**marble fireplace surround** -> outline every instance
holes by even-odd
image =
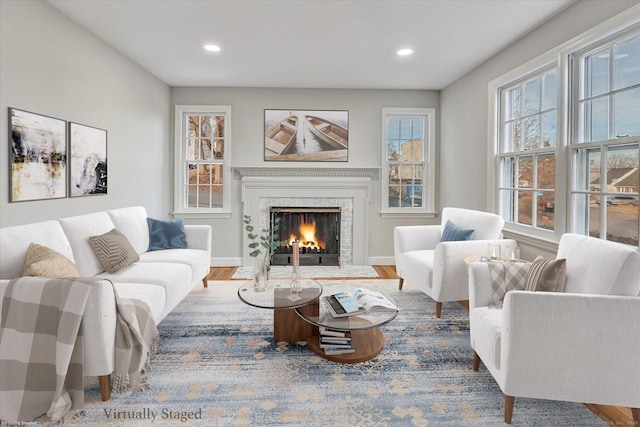
[[[378,169],[350,168],[321,169],[305,168],[235,168],[235,172],[241,177],[243,215],[250,215],[254,226],[261,230],[268,227],[270,207],[341,207],[340,265],[350,265],[366,265],[367,258],[369,200],[371,191],[371,183],[378,173]],[[243,232],[243,265],[251,265],[246,234]]]

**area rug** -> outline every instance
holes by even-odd
[[[316,278],[375,278],[379,277],[375,269],[371,266],[300,266],[299,269],[301,275],[305,277]],[[276,266],[271,266],[270,273],[271,277],[290,277],[292,273],[292,266]],[[231,277],[233,279],[249,279],[253,277],[253,266],[240,266]]]
[[[64,425],[104,425],[115,424],[131,426],[156,425],[247,426],[503,426],[503,394],[485,367],[473,373],[467,312],[455,303],[444,304],[442,318],[435,319],[433,301],[417,291],[397,291],[397,280],[380,280],[320,281],[328,292],[359,286],[383,292],[394,300],[400,308],[399,316],[383,328],[387,340],[382,353],[371,361],[350,365],[330,362],[312,353],[304,343],[273,343],[273,315],[271,311],[244,305],[237,296],[238,281],[211,281],[207,289],[198,287],[158,325],[161,334],[160,351],[154,357],[144,387],[124,394],[113,394],[109,402],[101,402],[96,378],[87,379],[86,404],[82,410],[65,418]],[[532,399],[516,398],[513,426],[603,426],[603,422],[581,404]]]

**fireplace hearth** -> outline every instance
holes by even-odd
[[[271,259],[271,265],[291,265],[293,257],[292,246],[294,241],[299,241],[299,265],[317,265],[340,266],[340,252],[341,208],[337,207],[320,208],[316,207],[270,207],[270,228],[273,240],[282,241],[282,245],[278,247]],[[276,233],[272,229],[277,217],[279,220],[279,229]]]

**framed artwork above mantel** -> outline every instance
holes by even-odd
[[[264,161],[331,162],[348,162],[348,130],[349,126],[348,111],[338,110],[265,110],[264,137]]]

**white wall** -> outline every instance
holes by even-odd
[[[633,0],[610,0],[606,1],[579,1],[559,15],[531,32],[521,39],[441,91],[441,116],[440,195],[441,206],[454,206],[481,209],[487,209],[487,185],[488,83],[497,77],[556,47],[638,3]],[[523,256],[531,258],[534,254],[552,255],[535,248],[523,247]]]
[[[347,90],[303,89],[174,87],[171,91],[172,111],[175,105],[196,105],[201,104],[232,105],[232,131],[233,145],[232,166],[237,167],[380,168],[382,155],[381,149],[382,107],[434,107],[439,110],[439,95],[438,91],[376,90]],[[267,162],[263,161],[264,139],[264,109],[349,110],[349,162]],[[231,187],[233,216],[229,219],[189,220],[190,223],[212,224],[214,240],[212,258],[242,257],[243,210],[239,178],[234,180]],[[368,252],[370,263],[380,263],[393,262],[393,227],[402,221],[379,218],[381,183],[377,180],[373,184],[373,191],[369,208],[370,231]],[[424,220],[413,220],[409,223],[424,223]]]
[[[13,1],[1,0],[0,6],[0,147],[0,204],[0,227],[9,226],[107,209],[135,205],[144,205],[151,216],[167,218],[171,207],[172,150],[169,142],[170,104],[170,91],[167,85],[86,31],[44,1]],[[9,162],[5,155],[9,152],[8,106],[108,130],[108,195],[99,196],[9,203]]]

